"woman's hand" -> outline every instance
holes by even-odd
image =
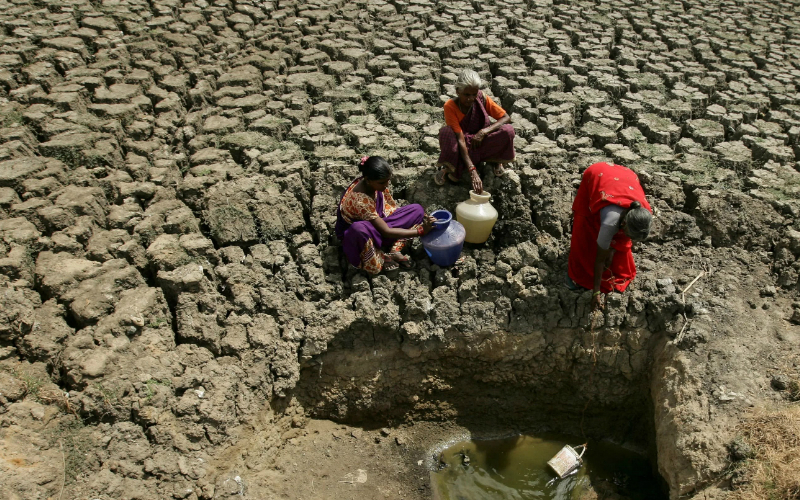
[[[591,304],[591,311],[593,312],[599,310],[601,311],[604,310],[604,305],[603,294],[598,292],[594,292],[592,297]]]
[[[472,149],[476,149],[480,147],[482,142],[485,138],[487,134],[486,129],[481,129],[480,131],[473,136],[471,143]]]
[[[425,215],[424,219],[422,223],[423,233],[422,232],[423,235],[427,234],[432,230],[434,222],[438,220],[431,215]]]
[[[474,191],[478,194],[482,194],[482,181],[475,168],[473,168],[470,170],[472,181],[472,186]]]

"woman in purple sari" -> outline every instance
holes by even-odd
[[[345,191],[340,200],[337,211],[336,234],[342,242],[343,251],[349,263],[355,267],[366,270],[369,274],[377,274],[383,270],[394,270],[401,266],[411,268],[412,264],[407,255],[403,255],[401,251],[407,239],[427,234],[431,230],[433,218],[426,216],[423,207],[416,203],[399,208],[391,195],[388,187],[392,174],[391,166],[382,157],[375,156],[362,158],[359,166],[362,176],[354,180]]]
[[[482,83],[480,76],[473,70],[464,70],[459,76],[456,82],[457,97],[444,104],[444,114],[446,125],[440,129],[439,138],[441,153],[436,166],[442,167],[435,176],[435,182],[442,186],[448,179],[452,182],[457,182],[465,170],[470,172],[473,189],[478,193],[482,192],[482,182],[475,166],[481,162],[495,163],[494,172],[496,176],[502,176],[504,172],[504,164],[512,162],[515,157],[513,142],[515,135],[514,129],[510,124],[510,118],[503,108],[498,105],[479,90]],[[493,124],[490,117],[496,120]]]

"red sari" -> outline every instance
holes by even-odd
[[[568,266],[568,274],[575,283],[587,289],[594,289],[594,266],[598,248],[597,239],[600,229],[600,211],[603,207],[613,204],[628,209],[633,201],[639,201],[646,210],[652,211],[636,174],[626,167],[604,163],[592,164],[584,173],[573,206],[574,217]],[[623,292],[637,274],[631,250],[633,241],[620,229],[612,239],[610,247],[613,251],[610,266],[605,269],[601,282],[601,291],[606,294],[614,290]]]

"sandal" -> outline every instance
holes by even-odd
[[[569,290],[574,291],[583,291],[588,290],[574,282],[569,275],[567,270],[565,271],[564,280],[564,284]]]
[[[433,182],[435,182],[437,186],[444,186],[447,181],[447,176],[451,175],[447,167],[442,167],[433,177]]]
[[[399,270],[400,264],[392,259],[388,258],[384,260],[383,265],[381,270],[384,272],[388,273]]]
[[[434,181],[437,185],[442,186],[447,182],[454,183],[458,183],[459,179],[454,176],[454,172],[447,168],[448,167],[443,166],[434,176]]]
[[[445,185],[446,181],[445,177],[448,173],[447,169],[444,167],[437,171],[437,172],[434,176],[434,181],[437,185],[441,186]]]
[[[504,164],[497,163],[494,167],[494,175],[497,177],[502,177],[505,173],[505,169],[503,165]]]

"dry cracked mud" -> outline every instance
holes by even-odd
[[[586,433],[637,447],[648,452],[672,498],[725,498],[735,428],[746,409],[783,400],[780,381],[796,372],[800,338],[800,4],[788,1],[586,1],[280,0],[0,0],[0,496],[10,499],[429,498],[425,450],[451,434],[544,429],[575,434],[583,415]],[[357,157],[380,154],[393,162],[395,198],[449,210],[467,196],[467,185],[438,187],[432,181],[444,100],[453,96],[456,73],[474,67],[487,83],[485,89],[512,114],[518,160],[502,179],[483,166],[480,171],[501,217],[488,244],[465,248],[466,261],[455,270],[430,265],[418,245],[412,250],[419,266],[392,279],[348,270],[333,233],[335,199],[356,173]],[[612,296],[598,328],[589,328],[589,297],[561,287],[569,244],[570,204],[583,169],[598,160],[621,163],[637,171],[657,213],[654,234],[634,250],[641,274],[627,293]]]

